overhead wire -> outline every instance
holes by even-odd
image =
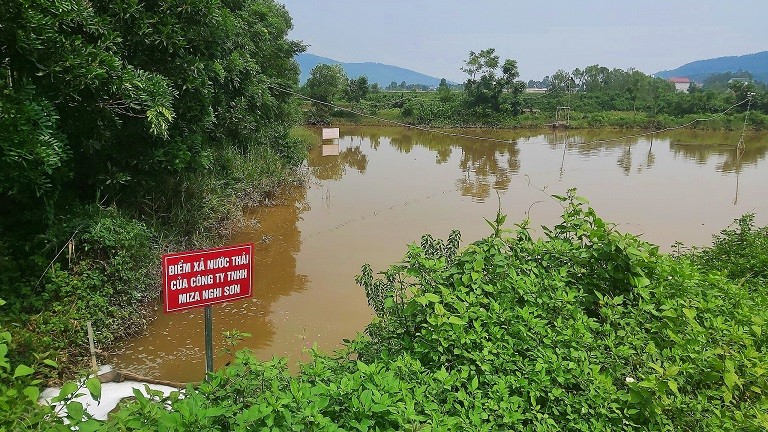
[[[393,124],[399,126],[447,136],[474,139],[512,144],[516,144],[516,140],[506,140],[494,138],[477,136],[455,133],[429,128],[422,126],[414,125],[359,112],[352,109],[340,106],[312,98],[297,92],[267,83],[267,86],[299,97],[312,102],[324,105],[340,110],[346,111],[364,117],[371,118],[376,120]]]
[[[356,115],[399,126],[447,136],[480,140],[505,143],[508,144],[518,144],[517,140],[509,140],[450,132],[401,122],[376,116],[371,114],[362,113],[353,109],[322,101],[309,97],[298,92],[268,83],[267,86],[315,103],[321,104],[339,110],[349,112]],[[595,140],[583,143],[581,144],[590,144],[621,141],[629,139],[638,138],[684,128],[692,125],[698,122],[710,121],[723,116],[735,108],[749,101],[751,105],[751,99],[749,96],[745,99],[732,105],[724,111],[708,117],[698,118],[684,124],[651,131],[638,134],[628,135],[616,138]]]
[[[349,112],[360,116],[403,127],[446,136],[472,139],[510,144],[518,144],[518,140],[509,140],[450,132],[401,122],[361,112],[331,103],[318,100],[307,96],[295,91],[271,84],[266,85],[270,87],[312,102]],[[637,134],[628,135],[616,138],[595,140],[579,143],[583,145],[612,142],[644,137],[687,127],[699,122],[713,120],[726,114],[735,108],[749,101],[750,97],[732,105],[722,112],[708,117],[696,118],[684,124]],[[307,238],[316,236],[329,231],[335,231],[351,223],[365,220],[365,216],[375,217],[389,210],[393,210],[397,207],[407,206],[411,202],[415,203],[423,199],[428,200],[451,191],[453,187],[449,189],[435,192],[426,196],[421,196],[405,202],[384,207],[346,220],[336,225],[309,233]],[[529,175],[534,173],[523,174],[528,180],[528,186],[531,187]],[[564,171],[577,170],[572,168]],[[568,146],[566,142],[564,151]],[[563,170],[561,165],[561,178]]]

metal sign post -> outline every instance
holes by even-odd
[[[163,273],[164,313],[175,312],[204,306],[205,371],[207,378],[213,371],[213,350],[212,305],[252,297],[252,283],[253,271],[252,267],[253,243],[233,246],[168,254],[162,257]]]
[[[206,380],[208,380],[209,374],[213,373],[213,364],[212,319],[212,306],[209,305],[204,307],[204,328],[206,368],[205,370],[206,374]]]

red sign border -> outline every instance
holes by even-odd
[[[162,255],[162,281],[163,309],[164,313],[171,313],[185,311],[190,309],[201,308],[215,304],[224,303],[240,300],[253,297],[253,257],[254,243],[242,243],[244,244],[233,245],[206,249],[171,253]],[[199,255],[207,253],[223,251],[234,249],[242,248],[249,247],[249,261],[248,266],[249,276],[248,281],[249,293],[247,294],[215,301],[205,304],[199,304],[182,307],[169,310],[167,298],[169,292],[167,278],[167,264],[166,260],[169,258],[176,258]]]

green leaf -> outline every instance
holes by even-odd
[[[23,364],[19,364],[16,369],[14,373],[13,378],[14,378],[31,375],[35,371],[32,368]]]
[[[424,296],[425,299],[431,302],[438,302],[440,301],[440,297],[433,293],[425,293]]]
[[[59,393],[56,397],[52,398],[52,403],[60,402],[64,400],[77,391],[79,387],[76,383],[72,382],[66,382],[62,387]]]
[[[314,404],[317,409],[320,410],[324,409],[329,404],[330,400],[328,397],[320,397],[316,399]]]
[[[67,402],[66,407],[67,413],[69,418],[74,420],[77,422],[81,421],[85,412],[83,405],[79,402],[75,401],[72,401],[68,403]]]
[[[8,349],[6,345],[4,344],[0,344],[0,367],[7,370],[10,369],[10,365],[8,361],[7,360],[6,354],[8,353]]]
[[[52,360],[48,359],[44,359],[43,362],[45,364],[54,368],[58,368],[59,367],[58,363]]]
[[[676,395],[680,396],[678,389],[677,383],[673,380],[669,380],[667,383],[670,388]]]
[[[385,411],[389,408],[385,405],[381,404],[375,404],[371,407],[371,411],[374,412],[380,412]]]
[[[459,318],[455,316],[451,316],[448,320],[449,323],[454,324],[461,325],[465,325],[466,323],[462,320]]]
[[[78,424],[78,428],[79,432],[94,432],[98,431],[103,430],[104,424],[94,419],[90,419],[86,421]]]
[[[99,401],[101,396],[101,383],[97,377],[92,377],[87,380],[85,384],[91,396],[94,400]]]
[[[732,400],[733,396],[731,392],[727,390],[724,390],[723,393],[723,398],[725,403],[729,403]]]
[[[35,402],[39,399],[40,393],[40,389],[34,386],[29,386],[23,389],[22,393],[25,395],[31,400],[29,401]]]
[[[738,380],[738,376],[733,372],[725,372],[723,376],[724,381],[726,385],[729,389],[732,389],[737,382]]]

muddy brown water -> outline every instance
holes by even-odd
[[[508,142],[462,138],[400,128],[342,127],[338,156],[323,156],[319,145],[311,151],[307,164],[308,180],[305,186],[292,187],[277,195],[274,205],[247,211],[248,225],[233,237],[230,243],[255,242],[254,298],[213,307],[216,350],[223,346],[220,332],[236,329],[253,335],[238,346],[251,348],[259,358],[287,357],[290,365],[307,359],[306,350],[314,345],[326,352],[340,346],[343,338],[353,338],[373,318],[362,289],[353,281],[362,264],[368,262],[379,272],[403,257],[408,243],[417,241],[424,233],[445,239],[452,228],[461,229],[463,245],[490,233],[483,218],[493,219],[500,202],[510,224],[529,216],[534,227],[555,224],[562,208],[548,195],[565,193],[568,188],[576,187],[603,219],[618,223],[620,230],[637,234],[669,251],[676,240],[688,245],[709,245],[712,236],[745,212],[755,212],[758,225],[768,224],[768,134],[747,133],[745,151],[737,153],[738,133],[684,131],[630,139],[614,140],[624,134],[616,132],[490,131],[454,131]],[[200,381],[204,370],[203,325],[202,309],[163,315],[159,306],[156,317],[143,336],[125,343],[123,352],[114,358],[115,366],[141,375],[175,381]],[[216,354],[216,368],[228,361],[228,355]]]

